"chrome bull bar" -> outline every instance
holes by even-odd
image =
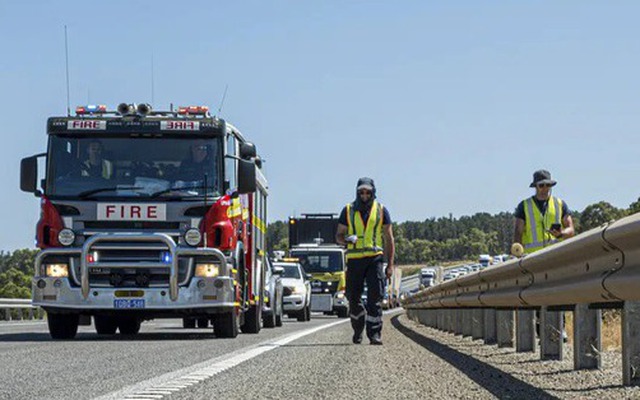
[[[178,258],[181,256],[213,256],[219,260],[221,267],[221,273],[226,273],[226,258],[220,250],[215,248],[185,248],[176,246],[175,242],[169,235],[161,233],[114,233],[112,234],[98,234],[93,236],[85,241],[80,252],[81,291],[84,298],[87,299],[90,291],[89,276],[89,264],[87,260],[92,248],[96,243],[105,242],[161,242],[167,246],[167,250],[171,256],[171,261],[169,264],[169,289],[170,299],[175,302],[178,298],[178,293],[179,289],[178,280]],[[98,261],[91,263],[91,267],[98,267],[109,268],[126,266],[130,268],[167,268],[167,263],[146,263],[138,265],[133,264],[106,262],[102,263]],[[64,252],[69,253],[71,249],[67,250],[61,250],[60,253]]]

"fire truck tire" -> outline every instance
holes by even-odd
[[[193,318],[183,318],[183,328],[186,329],[194,329],[196,326],[196,320]]]
[[[197,327],[200,328],[208,328],[209,324],[209,322],[208,318],[204,317],[206,318],[198,318],[197,321]]]
[[[126,335],[134,335],[138,333],[141,327],[141,322],[138,318],[134,317],[122,317],[118,319],[118,325],[120,333]]]
[[[77,333],[79,322],[79,314],[63,314],[47,313],[47,321],[50,334],[53,339],[73,339]]]
[[[248,333],[255,334],[260,332],[261,326],[261,314],[262,308],[261,304],[257,304],[249,307],[249,309],[245,312],[245,316],[244,323],[241,327],[242,333]]]
[[[117,321],[114,317],[101,315],[95,315],[94,318],[94,323],[97,334],[102,335],[111,335],[115,334],[118,327]]]
[[[337,312],[338,318],[348,318],[349,316],[348,309],[346,308],[340,308]]]
[[[237,317],[235,311],[225,312],[226,313],[217,314],[213,320],[213,324],[214,334],[219,338],[233,338],[237,337],[239,332],[238,328],[238,324]]]

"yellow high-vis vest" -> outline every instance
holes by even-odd
[[[351,203],[346,205],[348,228],[348,236],[354,235],[358,236],[356,244],[348,243],[347,248],[347,260],[378,256],[383,254],[382,234],[383,216],[383,206],[374,199],[366,225],[362,217],[361,213],[353,208]]]
[[[525,223],[525,229],[523,233],[522,243],[526,254],[532,253],[543,248],[551,245],[560,241],[548,232],[553,224],[558,224],[562,225],[562,211],[563,203],[561,199],[550,196],[544,217],[536,204],[535,205],[534,199],[530,197],[524,201]]]

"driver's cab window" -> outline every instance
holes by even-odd
[[[234,157],[236,157],[238,153],[237,148],[238,146],[236,137],[232,134],[227,135],[226,148],[226,156],[234,156],[232,157],[225,157],[225,189],[237,189],[237,161]]]

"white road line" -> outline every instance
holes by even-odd
[[[175,392],[189,387],[212,377],[224,371],[272,350],[276,349],[291,342],[325,329],[349,322],[349,319],[344,319],[288,335],[274,341],[268,341],[219,357],[188,367],[152,378],[99,397],[94,400],[109,400],[124,399],[128,400],[143,399],[161,399],[166,395],[160,394],[165,391]],[[384,312],[384,315],[403,311],[399,310],[391,310]]]

